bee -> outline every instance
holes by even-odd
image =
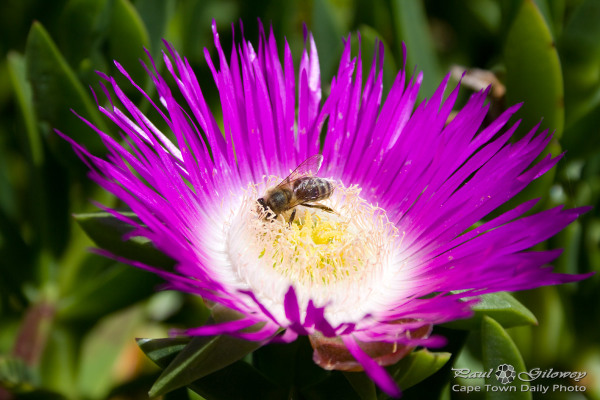
[[[283,212],[293,209],[289,221],[290,226],[294,220],[296,213],[295,207],[300,206],[312,208],[317,208],[333,214],[334,210],[324,205],[315,203],[330,198],[335,188],[334,183],[330,180],[313,176],[319,171],[323,161],[323,155],[316,154],[303,161],[291,174],[275,187],[267,190],[264,196],[256,200],[264,210],[273,212],[275,219]]]

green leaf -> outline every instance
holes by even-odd
[[[500,29],[503,37],[506,37],[514,21],[523,2],[523,0],[504,0],[506,1],[497,2],[501,10],[501,20]]]
[[[76,335],[72,326],[62,324],[55,320],[48,335],[42,359],[40,370],[40,374],[43,379],[43,383],[42,387],[62,394],[69,398],[79,398],[77,389],[78,375],[78,367],[79,347],[81,338]]]
[[[523,349],[523,353],[528,356],[527,359],[532,359],[541,365],[552,365],[568,357],[574,349],[574,344],[571,339],[570,332],[573,326],[569,322],[570,314],[567,310],[571,308],[564,303],[559,292],[560,287],[554,286],[543,286],[527,292],[519,293],[522,299],[538,317],[542,322],[539,327],[530,330],[531,341]]]
[[[108,29],[107,0],[70,0],[66,5],[62,11],[61,18],[61,23],[62,33],[60,42],[63,47],[65,56],[73,66],[79,66],[82,60],[89,58],[93,52],[98,51],[105,34]]]
[[[233,363],[261,346],[261,342],[251,342],[224,335],[209,337],[195,337],[190,342],[165,369],[148,393],[152,397],[161,395],[173,390],[187,385]]]
[[[58,129],[71,137],[77,142],[85,145],[92,152],[98,151],[104,147],[99,136],[92,133],[85,126],[69,109],[72,109],[101,129],[106,132],[106,127],[93,103],[45,29],[39,22],[34,22],[30,31],[27,41],[25,56],[27,68],[27,76],[32,86],[35,111],[40,120],[43,124],[44,132],[51,147],[56,153],[58,160],[69,161],[81,169],[81,163],[65,141],[50,131],[54,129]]]
[[[555,239],[559,247],[564,249],[564,251],[558,259],[554,261],[555,267],[554,272],[563,273],[575,274],[579,273],[580,257],[580,249],[582,248],[583,234],[582,224],[580,220],[575,220],[561,231],[557,235]],[[571,286],[566,286],[565,289],[569,288]]]
[[[534,3],[549,29],[553,37],[557,37],[554,33],[554,21],[547,0],[533,0]],[[552,0],[550,1],[556,1]]]
[[[188,337],[175,337],[171,338],[161,338],[157,339],[141,338],[136,339],[137,344],[146,355],[150,359],[161,368],[166,368],[184,348],[188,345],[192,338]]]
[[[149,36],[145,26],[136,9],[128,0],[114,0],[112,8],[110,27],[108,34],[109,57],[119,62],[127,71],[135,82],[142,87],[144,82],[148,77],[145,71],[138,60],[145,57],[144,48],[149,48],[150,45]],[[133,93],[137,93],[137,89],[132,88],[130,85],[123,85],[124,88],[129,88]]]
[[[375,385],[371,379],[363,372],[343,372],[343,374],[356,392],[359,396],[361,400],[377,400],[377,394]]]
[[[94,212],[96,213],[75,214],[74,217],[86,233],[99,247],[107,250],[116,255],[166,269],[172,268],[175,264],[175,261],[155,248],[149,239],[142,237],[133,237],[126,240],[122,240],[123,236],[133,230],[133,227],[119,220],[109,213],[105,212]],[[132,212],[123,212],[123,214],[131,218],[137,218]]]
[[[312,347],[306,347],[306,341],[302,340],[297,340],[291,343],[273,343],[262,347],[253,353],[252,357],[253,365],[262,373],[270,379],[285,388],[289,390],[296,385],[303,387],[311,384],[310,367],[302,371],[303,377],[295,376],[302,370],[303,366],[299,365],[303,360],[299,358],[302,351],[307,351],[312,355]],[[317,380],[323,376],[316,376]],[[311,360],[313,366],[317,365]]]
[[[0,387],[9,389],[13,391],[25,391],[30,390],[39,385],[39,377],[35,374],[34,370],[30,367],[20,358],[8,357],[0,355]]]
[[[23,118],[28,145],[27,149],[30,162],[36,167],[42,167],[44,160],[43,145],[37,128],[36,117],[33,107],[33,103],[31,87],[27,81],[26,74],[26,64],[23,56],[15,52],[10,52],[7,57],[8,61],[8,69],[11,80],[13,91]]]
[[[505,292],[492,293],[481,296],[481,301],[473,307],[475,314],[469,319],[453,321],[442,325],[448,328],[470,330],[477,329],[481,326],[481,322],[484,317],[488,316],[499,322],[505,328],[523,325],[537,325],[537,320],[534,314],[511,295]]]
[[[30,265],[32,253],[22,236],[21,228],[14,219],[17,214],[17,191],[11,180],[11,173],[15,166],[10,157],[11,150],[0,147],[0,177],[0,257],[2,261],[0,265],[0,271],[3,278],[0,282],[0,289],[5,296],[10,292],[17,293],[23,281],[31,278],[31,268],[14,268],[15,265]],[[22,115],[25,128],[26,135],[21,135],[27,139],[27,149],[29,161],[28,166],[35,168],[42,165],[43,159],[43,151],[36,125],[31,96],[31,88],[25,77],[25,62],[22,55],[11,51],[7,58],[8,75],[12,85],[13,93]]]
[[[313,27],[312,31],[319,54],[319,61],[321,72],[324,76],[330,76],[337,66],[338,59],[343,49],[343,43],[340,38],[348,33],[342,26],[343,25],[339,18],[339,13],[335,12],[336,3],[330,0],[315,0],[312,9],[312,19]],[[306,51],[310,51],[309,47]]]
[[[270,382],[253,367],[242,361],[238,361],[188,385],[190,389],[209,399],[232,399],[237,398],[260,399],[281,399],[282,393],[277,394],[277,387]],[[161,368],[166,368],[176,357],[193,339],[188,337],[175,337],[162,339],[137,339],[137,343],[146,355]],[[252,388],[251,392],[247,388]]]
[[[66,206],[68,201],[66,193],[62,190],[66,185],[66,180],[59,167],[53,160],[46,157],[44,145],[37,123],[33,102],[32,89],[26,77],[27,69],[24,57],[17,53],[11,52],[8,57],[8,68],[14,92],[23,118],[26,135],[22,135],[23,143],[28,161],[28,180],[27,188],[30,196],[35,196],[35,200],[28,204],[29,211],[26,217],[31,219],[30,223],[36,227],[37,239],[45,250],[50,249],[56,255],[61,252],[67,239],[67,226],[68,222]],[[16,233],[9,241],[17,243],[20,233]],[[19,245],[15,244],[14,249],[19,249]],[[48,181],[53,181],[51,189]],[[26,268],[20,271],[25,272]],[[14,265],[15,261],[10,264]]]
[[[600,135],[594,132],[600,124],[600,102],[596,107],[571,124],[565,129],[565,133],[561,141],[564,147],[568,152],[568,156],[573,159],[580,158],[588,158],[596,155],[600,149]],[[600,100],[600,90],[598,98]],[[582,99],[583,97],[578,98]]]
[[[392,0],[392,10],[395,29],[396,42],[398,47],[398,54],[402,55],[401,42],[406,43],[407,61],[407,71],[412,71],[415,65],[418,71],[423,71],[424,77],[419,97],[425,96],[430,97],[436,90],[442,78],[442,74],[431,36],[425,10],[424,2],[420,1]]]
[[[300,388],[298,396],[292,391],[292,398],[302,398],[314,400],[345,399],[343,400],[360,400],[359,396],[341,372],[337,371],[332,371],[326,378],[310,386]]]
[[[551,20],[553,27],[553,36],[557,38],[561,37],[563,30],[563,28],[565,17],[566,0],[547,0]]]
[[[559,58],[549,28],[539,10],[532,0],[524,0],[509,30],[504,49],[504,58],[506,66],[506,78],[507,100],[508,104],[523,102],[525,103],[519,114],[523,120],[522,127],[526,132],[543,118],[541,128],[555,131],[555,137],[559,139],[562,134],[564,125],[564,103],[562,73]]]
[[[435,373],[447,363],[452,354],[445,352],[431,352],[425,348],[411,353],[392,366],[387,368],[403,391],[417,384]]]
[[[276,385],[268,380],[254,368],[245,362],[241,361],[237,361],[229,366],[219,370],[201,379],[195,381],[189,385],[190,389],[199,394],[204,398],[212,400],[225,400],[236,399],[259,400],[278,400],[283,398],[287,398],[287,394]]]
[[[57,316],[62,319],[76,319],[93,320],[102,316],[129,306],[153,294],[157,285],[163,281],[160,277],[137,268],[117,263],[112,265],[100,274],[95,274],[86,277],[59,302]]]
[[[566,127],[571,126],[585,116],[596,113],[593,109],[597,109],[600,105],[600,77],[598,73],[600,66],[600,25],[598,21],[600,17],[600,2],[596,0],[586,0],[575,10],[566,27],[559,43],[562,64],[564,69],[566,114]],[[587,135],[583,138],[588,139]]]
[[[521,385],[528,385],[527,382],[520,381],[518,374],[526,371],[524,362],[518,349],[510,337],[500,324],[493,319],[487,316],[482,319],[481,329],[482,355],[484,370],[494,369],[495,372],[499,365],[506,364],[513,366],[516,373],[516,377],[513,382],[506,384],[500,383],[494,374],[490,377],[485,379],[486,384],[508,389],[514,387],[513,391],[497,391],[489,390],[485,392],[487,399],[499,400],[506,399],[531,399],[531,391],[521,391]]]
[[[81,362],[77,382],[77,387],[82,398],[104,398],[111,389],[114,371],[118,364],[120,357],[129,345],[133,344],[130,341],[136,328],[142,320],[145,310],[141,307],[134,307],[102,319],[84,339],[81,352]]]
[[[148,31],[148,35],[151,46],[152,53],[157,55],[162,42],[162,38],[165,37],[167,22],[171,18],[170,12],[174,6],[174,2],[171,0],[137,0],[135,5],[140,17]]]

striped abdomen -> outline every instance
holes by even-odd
[[[335,187],[333,183],[326,179],[315,177],[303,177],[305,178],[300,178],[293,182],[293,191],[296,198],[301,203],[319,201],[329,198],[333,192]]]

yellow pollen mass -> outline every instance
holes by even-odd
[[[292,273],[302,280],[310,282],[318,282],[326,284],[349,275],[351,271],[357,269],[356,261],[361,259],[351,258],[354,262],[350,263],[345,262],[348,258],[346,253],[352,250],[351,242],[354,236],[348,231],[349,226],[348,222],[338,221],[326,215],[320,215],[314,214],[307,210],[302,218],[298,218],[289,228],[280,230],[280,234],[271,247],[273,259],[282,261],[273,265],[273,269],[286,274]],[[261,256],[270,250],[265,248]],[[290,262],[294,267],[292,272],[290,267]]]
[[[236,246],[234,259],[247,260],[251,253],[257,262],[257,268],[267,268],[262,274],[257,269],[254,276],[259,283],[268,276],[267,270],[286,280],[306,288],[326,287],[331,288],[367,280],[380,273],[382,266],[386,265],[398,231],[388,220],[383,210],[370,204],[359,196],[360,188],[354,186],[346,187],[338,182],[335,193],[325,204],[333,209],[334,213],[310,209],[301,205],[296,207],[296,218],[292,224],[288,223],[291,210],[275,219],[269,219],[266,212],[256,204],[256,200],[266,189],[250,186],[242,210],[248,210],[239,214],[239,219],[233,219],[231,239],[230,243]],[[239,276],[245,276],[250,272],[240,268]],[[281,180],[273,179],[264,186],[268,187]]]

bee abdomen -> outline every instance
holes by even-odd
[[[326,199],[333,193],[334,187],[333,183],[326,179],[311,177],[307,177],[305,178],[301,178],[294,182],[294,193],[296,197],[308,201],[316,201]]]

